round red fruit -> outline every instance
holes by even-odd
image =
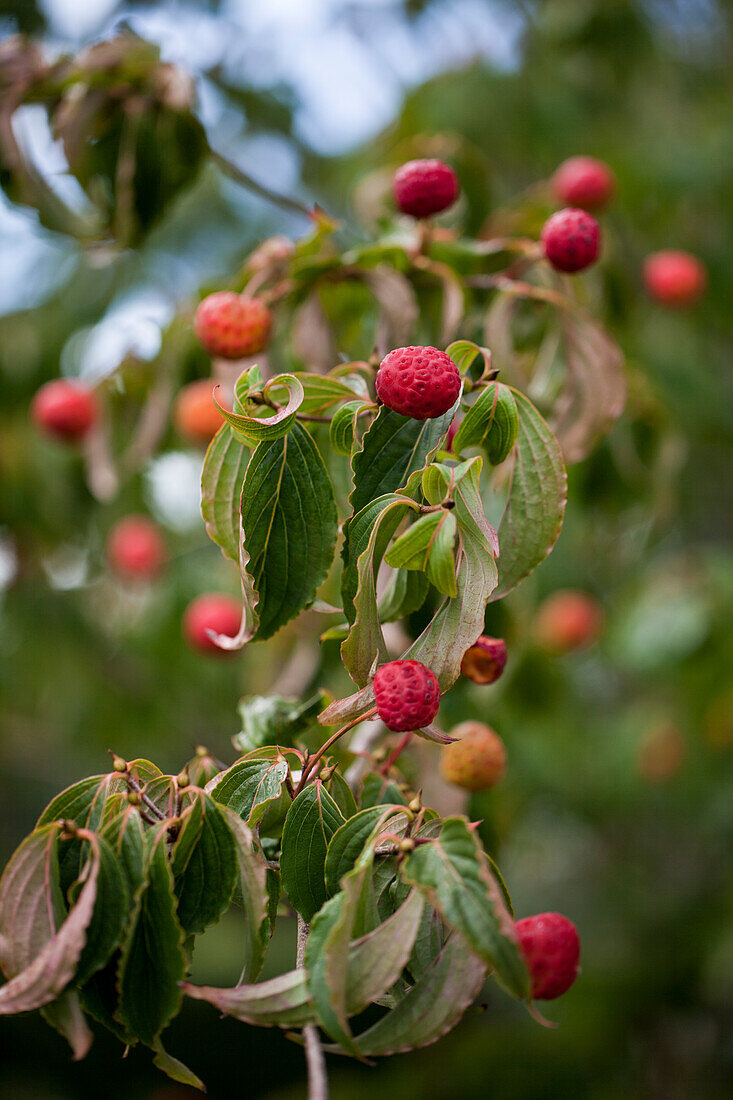
[[[89,431],[97,420],[97,403],[93,392],[77,382],[61,379],[55,379],[43,385],[34,396],[31,408],[32,420],[45,433],[70,442],[81,440]]]
[[[476,683],[484,685],[493,683],[502,675],[507,661],[507,652],[505,640],[482,635],[464,654],[461,664],[461,674]]]
[[[235,637],[239,631],[242,610],[236,600],[222,594],[204,594],[194,599],[189,605],[184,614],[183,625],[184,636],[192,648],[204,653],[224,655],[230,652],[219,648],[207,632],[210,631],[230,637]]]
[[[461,385],[459,372],[455,364],[446,353],[430,346],[420,347],[411,346],[393,350],[383,359],[376,377],[376,392],[383,404],[399,414],[421,420],[439,417],[453,406],[459,394]]]
[[[648,293],[657,302],[674,307],[682,307],[694,304],[703,294],[707,285],[707,270],[701,261],[690,253],[679,250],[664,250],[649,255],[644,262],[643,274],[645,286]]]
[[[600,247],[600,227],[597,221],[584,210],[568,208],[557,212],[549,218],[542,229],[541,238],[546,258],[556,269],[566,273],[575,273],[588,267],[598,258]]]
[[[457,199],[460,189],[458,178],[452,168],[440,160],[434,159],[418,159],[403,164],[394,175],[393,190],[395,202],[400,211],[415,218],[425,218],[443,211],[450,207]]]
[[[389,729],[396,732],[405,732],[419,729],[430,724],[438,711],[440,703],[440,687],[437,679],[430,669],[420,662],[412,660],[396,660],[381,666],[375,676],[373,684],[377,709],[380,718]]]
[[[563,590],[555,593],[546,599],[540,606],[536,615],[534,627],[535,636],[540,646],[549,652],[558,655],[588,646],[597,640],[602,630],[604,618],[602,606],[592,595],[581,591],[571,590]]]
[[[616,178],[610,167],[602,161],[588,156],[573,156],[562,163],[555,172],[552,178],[552,187],[558,199],[565,205],[586,210],[597,210],[606,206],[613,198],[616,188]]]
[[[150,579],[158,573],[166,558],[166,546],[160,531],[156,524],[144,515],[129,515],[118,521],[112,529],[108,537],[106,547],[107,557],[110,565],[117,574],[128,579]]]
[[[194,321],[194,330],[203,347],[212,355],[229,359],[237,359],[256,354],[266,346],[269,337],[272,319],[270,311],[261,300],[226,291],[211,294],[202,300],[197,309]]]
[[[562,914],[550,912],[527,917],[515,923],[515,927],[521,949],[531,976],[533,999],[550,1000],[559,997],[571,987],[577,976],[580,951],[580,942],[575,925]]]

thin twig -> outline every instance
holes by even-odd
[[[355,726],[366,720],[378,712],[376,706],[352,720],[342,727],[323,744],[308,760],[304,765],[296,793],[298,793],[302,790],[314,768],[317,763],[330,748],[347,732]]]
[[[379,774],[383,777],[387,777],[390,769],[410,742],[413,736],[414,731],[411,730],[406,732],[392,752],[383,763],[379,770]]]
[[[138,794],[145,805],[160,821],[167,820],[167,815],[163,813],[144,791],[138,782],[133,778],[129,772],[124,772],[122,777],[131,790]]]
[[[266,200],[281,208],[306,217],[312,220],[314,215],[313,210],[298,200],[271,190],[262,184],[229,160],[221,155],[212,151],[212,158],[214,162],[225,175]]]
[[[308,1076],[308,1100],[328,1100],[329,1092],[325,1060],[317,1027],[311,1024],[305,1026],[302,1030],[306,1057]],[[310,927],[299,913],[297,919],[297,945],[296,964],[298,968],[304,966],[305,952]]]

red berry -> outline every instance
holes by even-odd
[[[573,273],[585,269],[597,259],[600,248],[600,227],[597,221],[584,210],[568,208],[558,211],[547,220],[542,230],[541,239],[546,257],[555,268],[566,273]]]
[[[212,398],[215,384],[212,379],[202,379],[188,384],[179,391],[174,406],[173,418],[179,434],[188,441],[199,444],[207,444],[218,430],[224,421]]]
[[[396,660],[381,666],[376,673],[373,683],[378,714],[386,726],[392,731],[403,732],[419,729],[430,724],[438,711],[440,703],[440,687],[437,679],[430,669],[420,662],[412,660]]]
[[[117,522],[112,529],[108,537],[106,547],[108,561],[115,572],[124,577],[132,579],[153,577],[160,569],[166,557],[166,547],[159,529],[150,519],[142,515],[129,515]]]
[[[237,601],[227,596],[218,594],[204,594],[194,599],[189,605],[184,613],[183,624],[184,635],[191,647],[202,652],[223,655],[230,651],[220,649],[208,635],[208,630],[234,638],[240,630],[241,610]]]
[[[63,379],[57,379],[44,384],[34,396],[31,407],[31,416],[36,425],[47,434],[69,441],[78,441],[86,435],[97,419],[97,403],[93,392],[79,383]]]
[[[268,340],[271,326],[271,312],[260,299],[246,297],[233,292],[223,291],[211,294],[202,300],[197,309],[194,322],[195,333],[206,350],[212,355],[230,359],[237,359],[255,354],[263,349]]]
[[[555,193],[560,201],[567,206],[591,210],[599,209],[607,205],[613,197],[616,187],[615,175],[608,165],[598,159],[587,156],[573,156],[562,163],[555,172],[552,178],[552,185]]]
[[[454,171],[445,163],[436,159],[418,159],[406,163],[399,168],[395,174],[393,184],[393,191],[396,204],[401,212],[416,218],[425,218],[444,211],[456,201],[460,188],[458,179]]]
[[[400,414],[420,420],[436,418],[452,407],[459,395],[461,383],[457,367],[446,353],[430,346],[422,347],[412,346],[393,350],[383,359],[376,377],[376,389],[378,397],[386,406]]]
[[[534,627],[536,639],[543,648],[554,654],[561,654],[590,645],[598,638],[603,626],[603,610],[599,602],[592,596],[581,591],[563,590],[553,594],[542,603],[537,612]]]
[[[477,642],[466,651],[461,661],[461,673],[475,683],[484,685],[493,683],[502,675],[507,661],[507,650],[505,640],[482,635],[478,638]]]
[[[580,943],[576,927],[570,920],[555,911],[527,917],[515,923],[515,927],[521,948],[531,976],[532,984],[532,997],[536,999],[549,1000],[559,997],[571,987],[577,976],[580,951]]]
[[[681,307],[692,304],[701,297],[707,287],[707,270],[699,259],[690,253],[678,250],[666,250],[651,254],[645,259],[643,271],[645,285],[649,296],[661,303],[676,307]]]

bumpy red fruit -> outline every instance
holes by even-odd
[[[34,422],[45,433],[70,442],[82,439],[96,422],[97,416],[97,404],[93,392],[76,382],[63,379],[55,379],[42,386],[35,395],[31,407],[31,414]]]
[[[376,389],[378,397],[385,405],[399,414],[421,420],[436,418],[452,407],[460,392],[460,377],[457,367],[446,353],[430,346],[420,347],[411,346],[393,350],[382,361],[376,377]]]
[[[616,182],[615,175],[608,165],[598,159],[587,156],[574,156],[563,162],[557,169],[552,178],[552,187],[559,200],[568,206],[590,210],[600,209],[608,204],[615,194]]]
[[[465,652],[461,664],[461,674],[476,683],[484,685],[493,683],[502,675],[507,661],[507,653],[506,644],[503,639],[482,635],[477,639],[476,643]]]
[[[186,610],[183,621],[184,636],[192,648],[204,653],[224,655],[229,652],[218,647],[207,634],[208,630],[234,638],[239,630],[241,615],[239,604],[233,599],[227,596],[218,594],[204,594],[193,600]]]
[[[400,211],[416,218],[425,218],[443,211],[450,207],[457,199],[460,187],[456,174],[448,165],[438,159],[418,159],[406,163],[399,168],[394,176],[393,187],[395,202]]]
[[[680,250],[664,250],[650,255],[645,259],[643,272],[645,285],[649,296],[663,304],[675,307],[683,307],[695,303],[703,294],[707,285],[707,271],[701,261],[691,254]]]
[[[580,943],[576,927],[570,920],[555,911],[528,917],[516,922],[515,929],[532,979],[532,997],[536,999],[549,1000],[559,997],[571,987],[577,976],[580,951]]]
[[[440,703],[440,688],[437,679],[430,669],[420,662],[412,660],[395,660],[380,667],[375,676],[373,684],[377,709],[380,718],[389,729],[396,732],[404,732],[419,729],[431,723],[437,713]]]
[[[212,355],[230,359],[237,359],[255,354],[263,349],[268,341],[271,325],[271,312],[260,299],[246,297],[233,292],[215,292],[202,300],[197,309],[194,322],[195,333],[206,350]]]
[[[489,790],[499,782],[505,774],[507,761],[505,746],[498,734],[489,726],[477,721],[469,720],[453,728],[449,733],[457,740],[442,748],[440,766],[443,777],[449,782],[466,790],[474,792]]]
[[[534,627],[535,637],[540,645],[551,653],[559,655],[587,646],[595,642],[602,630],[604,615],[600,603],[590,594],[575,590],[563,590],[555,593],[546,599],[540,606],[536,615]]]
[[[113,570],[122,577],[132,579],[145,579],[153,577],[160,569],[166,557],[165,543],[157,525],[144,515],[131,515],[125,517],[116,523],[109,534],[106,546],[107,558]]]
[[[557,212],[548,219],[542,230],[541,239],[546,257],[555,268],[566,273],[575,273],[588,267],[597,259],[600,248],[600,227],[597,221],[584,210],[567,208]]]

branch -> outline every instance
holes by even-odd
[[[308,1076],[308,1100],[328,1100],[329,1092],[325,1060],[317,1027],[311,1024],[305,1026],[302,1030],[306,1057]],[[307,940],[310,928],[299,913],[297,919],[297,949],[296,964],[298,968],[303,967]]]
[[[298,200],[271,190],[257,181],[251,176],[226,158],[212,150],[211,155],[214,162],[222,173],[260,197],[283,209],[307,217],[309,221],[313,219],[313,210]]]

